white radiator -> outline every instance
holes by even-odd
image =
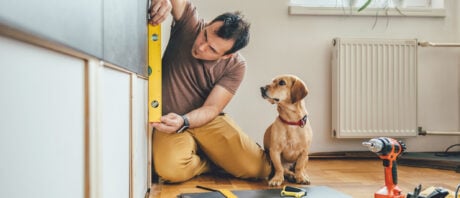
[[[400,137],[417,135],[417,125],[416,121],[417,109],[417,39],[404,40],[399,39],[361,39],[335,38],[333,42],[332,71],[332,118],[333,136],[340,138],[367,138],[379,136]]]

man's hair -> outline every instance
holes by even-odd
[[[250,35],[249,32],[250,24],[243,19],[243,15],[238,11],[232,13],[228,12],[218,16],[213,20],[212,20],[211,24],[217,21],[223,21],[223,25],[219,29],[217,32],[217,35],[222,38],[228,40],[232,39],[236,41],[235,42],[232,48],[225,53],[225,55],[233,53],[245,47],[249,42]]]

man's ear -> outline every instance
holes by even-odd
[[[230,53],[232,54],[227,54],[222,56],[221,59],[227,59],[232,57],[236,54],[234,53]]]

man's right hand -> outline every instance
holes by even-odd
[[[168,16],[172,9],[172,5],[170,1],[171,0],[149,0],[151,1],[150,13],[150,18],[151,16],[149,23],[155,26],[163,22],[167,17]]]

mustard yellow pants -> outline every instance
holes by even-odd
[[[180,182],[185,181],[203,173],[211,171],[211,162],[236,177],[243,178],[264,178],[268,177],[271,171],[271,166],[269,161],[263,150],[253,141],[235,124],[233,120],[226,115],[222,115],[217,117],[209,123],[201,127],[186,130],[185,132],[178,134],[170,134],[159,131],[154,131],[153,138],[153,160],[156,173],[164,180],[168,182]]]

